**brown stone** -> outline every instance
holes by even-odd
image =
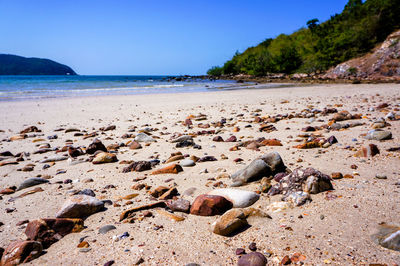
[[[247,226],[248,224],[246,218],[246,216],[242,209],[231,209],[224,213],[213,225],[213,233],[224,236],[228,236]]]
[[[198,196],[194,201],[191,207],[190,212],[190,213],[194,215],[207,216],[219,215],[224,213],[228,210],[232,208],[232,202],[229,201],[225,198],[221,196],[203,194],[203,195]]]
[[[6,188],[2,190],[0,190],[0,194],[5,195],[7,195],[15,193],[15,189],[10,188]]]
[[[171,199],[178,194],[178,190],[174,187],[172,188],[171,188],[160,196],[159,198],[160,200],[164,200]]]
[[[159,201],[157,202],[156,202],[140,206],[127,210],[121,213],[120,217],[120,221],[122,221],[127,218],[131,217],[135,212],[143,210],[146,210],[157,207],[165,207],[166,205],[164,201]]]
[[[10,243],[8,247],[5,250],[0,262],[0,265],[5,266],[17,265],[19,264],[28,262],[35,259],[41,255],[43,248],[41,243],[36,241],[24,241],[18,240],[20,241],[15,241]]]
[[[182,155],[174,155],[176,156],[172,156],[165,162],[168,163],[184,159],[185,157]]]
[[[25,139],[27,136],[28,135],[23,134],[21,135],[17,135],[10,137],[10,140],[13,141]]]
[[[152,175],[165,174],[176,174],[184,170],[182,168],[180,165],[176,164],[172,164],[168,166],[161,169],[156,170],[151,173]]]
[[[240,266],[263,266],[267,265],[267,261],[266,257],[262,254],[258,252],[251,252],[251,253],[243,255],[240,258],[237,265]]]
[[[12,160],[14,161],[1,161],[0,164],[0,168],[2,166],[14,164],[18,164],[18,161]]]
[[[291,264],[291,260],[289,256],[287,254],[281,261],[280,265],[287,265]]]
[[[59,240],[67,234],[75,232],[79,232],[83,229],[84,223],[82,219],[54,218],[50,219],[44,218],[46,219],[41,219],[30,221],[27,226],[25,232],[28,240],[32,240],[41,242],[44,248],[47,248],[51,245]]]
[[[335,172],[331,174],[332,179],[342,179],[343,177],[342,173],[338,172]]]
[[[129,145],[129,149],[135,150],[136,149],[141,149],[142,147],[140,143],[135,141],[131,142]]]
[[[282,146],[282,144],[280,140],[276,139],[267,139],[263,140],[260,144],[264,146]]]
[[[377,146],[373,144],[369,144],[369,145],[363,147],[354,154],[355,157],[372,157],[380,153],[380,152]]]
[[[162,195],[169,190],[169,188],[164,186],[160,186],[158,187],[153,190],[149,192],[149,194],[156,198],[160,197]]]

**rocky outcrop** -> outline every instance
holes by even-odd
[[[381,45],[377,47],[370,53],[358,58],[355,58],[340,64],[328,71],[324,76],[324,78],[333,79],[353,79],[376,80],[400,81],[400,31],[397,31],[388,36],[388,37]]]

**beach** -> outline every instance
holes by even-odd
[[[26,222],[16,225],[20,221],[54,217],[65,201],[77,191],[91,189],[99,200],[108,201],[104,210],[92,214],[84,219],[85,228],[81,231],[67,234],[51,245],[44,254],[28,263],[32,265],[103,265],[109,261],[115,261],[115,265],[131,265],[138,261],[144,265],[186,265],[193,262],[202,265],[236,265],[239,257],[235,252],[239,247],[250,253],[249,245],[254,242],[258,251],[266,257],[269,265],[278,265],[287,255],[294,263],[297,257],[305,265],[366,265],[374,263],[393,265],[400,262],[400,252],[381,247],[373,236],[383,224],[400,226],[400,152],[394,148],[400,147],[400,84],[328,84],[321,85],[268,88],[221,90],[185,93],[122,95],[108,95],[0,102],[0,152],[10,151],[13,155],[24,152],[23,161],[16,161],[14,156],[1,156],[1,162],[15,162],[0,167],[0,190],[19,185],[28,178],[39,177],[50,181],[1,196],[0,205],[0,247],[5,248],[14,240],[25,239]],[[256,215],[247,218],[249,226],[231,236],[222,236],[212,232],[212,224],[222,215],[202,216],[179,212],[174,212],[180,221],[173,220],[159,207],[137,212],[128,223],[120,218],[121,213],[129,209],[158,201],[148,193],[160,186],[177,189],[175,199],[181,198],[193,203],[198,196],[219,188],[229,188],[232,183],[230,176],[259,157],[277,151],[290,172],[297,168],[313,168],[332,178],[332,173],[341,173],[345,178],[329,180],[334,188],[309,195],[313,200],[299,206],[289,206],[281,211],[268,208],[273,202],[282,202],[282,194],[270,195],[260,190],[260,180],[249,181],[234,189],[256,192],[260,197],[251,207],[269,215]],[[83,154],[74,159],[57,161],[44,170],[42,159],[69,154],[64,146],[82,147],[83,153],[96,137],[116,156],[118,161],[96,165],[86,160],[94,155]],[[164,162],[179,151],[185,157],[209,158],[198,161],[191,167],[184,167],[176,174],[151,174],[153,171],[183,160]],[[151,166],[151,170],[123,172],[127,162],[159,160],[160,164]],[[333,135],[338,142],[304,149],[298,146],[314,136],[325,141]],[[392,137],[386,140],[368,139],[363,137],[378,124],[383,131],[391,132]],[[254,141],[260,138],[279,140],[282,146],[261,145],[251,149],[239,144]],[[373,156],[359,157],[353,156],[368,144],[375,144],[380,153]],[[128,147],[140,132],[152,137],[152,141],[141,143],[142,149],[132,149]],[[173,140],[182,135],[191,135],[195,144],[202,148],[190,146],[178,147]],[[330,120],[341,111],[348,111],[342,121],[336,121],[343,127],[332,129]],[[33,125],[41,132],[29,132],[24,136],[11,141],[12,136],[21,136],[20,131]],[[43,190],[18,198],[14,197],[40,186]],[[98,230],[107,224],[116,228],[102,235]],[[89,247],[78,248],[81,237]],[[42,153],[33,153],[43,148],[50,149]],[[83,138],[94,131],[97,136]],[[213,141],[219,135],[224,141]],[[144,188],[138,190],[138,184],[143,184]],[[231,143],[225,141],[234,135]],[[119,237],[126,232],[128,237]],[[392,111],[393,116],[385,118]]]

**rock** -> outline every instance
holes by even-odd
[[[223,142],[224,141],[222,137],[220,136],[215,136],[213,139],[214,142]]]
[[[45,249],[49,247],[63,237],[70,233],[79,232],[84,229],[84,223],[82,219],[75,219],[59,218],[54,219],[41,219],[30,221],[27,226],[25,232],[28,240],[37,241],[41,242],[41,243]]]
[[[286,256],[283,256],[285,257],[281,260],[280,265],[288,265],[292,263],[290,258],[287,254]]]
[[[231,176],[233,183],[231,186],[240,186],[254,180],[257,180],[263,177],[268,177],[277,173],[283,172],[287,169],[280,156],[277,152],[272,152],[264,155],[250,163],[251,164],[245,167],[245,168],[238,171]]]
[[[229,236],[241,229],[249,225],[246,219],[246,216],[242,209],[231,209],[226,212],[212,224],[212,229],[213,233],[224,236]]]
[[[185,220],[185,218],[181,216],[173,214],[174,213],[166,212],[168,211],[157,209],[159,210],[156,210],[158,214],[159,214],[170,219],[170,220],[177,221],[177,222]]]
[[[165,174],[177,174],[183,170],[181,166],[177,164],[172,164],[168,166],[161,169],[156,170],[151,173],[152,175]]]
[[[197,161],[200,162],[206,162],[213,161],[217,161],[217,159],[213,156],[205,156],[201,158]]]
[[[392,133],[388,131],[378,130],[370,130],[365,137],[365,139],[372,140],[378,140],[378,141],[391,139],[392,137]]]
[[[194,161],[191,159],[186,159],[182,160],[179,164],[180,166],[185,167],[191,167],[196,165]]]
[[[10,157],[14,157],[14,155],[9,151],[3,151],[5,152],[0,152],[0,156]]]
[[[332,179],[342,179],[343,177],[342,173],[338,172],[333,173],[331,175]]]
[[[280,140],[276,139],[267,139],[263,140],[260,144],[264,146],[282,146],[282,144]]]
[[[68,153],[70,157],[77,157],[84,154],[84,152],[80,149],[82,148],[75,148],[70,146],[69,148],[68,146]]]
[[[36,241],[13,241],[9,245],[5,250],[0,262],[0,265],[5,266],[17,265],[22,263],[26,263],[39,257],[42,253],[43,248],[41,243]]]
[[[193,141],[193,140],[192,136],[186,135],[182,135],[184,136],[181,136],[172,140],[171,142],[174,143],[180,143],[186,141]]]
[[[268,176],[272,174],[271,169],[266,162],[260,159],[256,159],[243,169],[240,170],[231,175],[231,180],[232,178],[233,184],[230,186],[240,186],[254,180],[257,180],[265,176]]]
[[[61,209],[56,215],[57,218],[83,218],[102,210],[104,207],[104,202],[101,201],[93,197],[85,195],[76,195],[68,199],[61,208]]]
[[[0,167],[3,166],[7,165],[18,164],[18,161],[13,160],[11,161],[1,161],[0,163]]]
[[[172,188],[171,188],[160,196],[159,199],[162,200],[172,199],[174,196],[178,195],[178,190],[174,187]]]
[[[369,144],[369,145],[361,147],[354,155],[356,157],[372,157],[380,153],[380,152],[377,146],[373,144]]]
[[[216,195],[221,196],[232,202],[233,206],[233,208],[244,208],[250,206],[256,202],[259,198],[260,197],[257,193],[243,190],[226,188],[221,188],[223,189],[216,189],[206,194],[211,195]]]
[[[21,134],[23,135],[17,135],[10,137],[10,141],[22,140],[28,137],[27,136],[26,134]]]
[[[116,128],[116,126],[114,125],[110,125],[108,126],[99,128],[100,131],[106,131],[115,130]]]
[[[325,191],[334,189],[329,176],[324,174],[317,170],[312,168],[308,168],[304,169],[298,168],[288,175],[284,177],[276,184],[272,187],[268,193],[270,195],[283,194],[285,198],[293,192],[301,191],[306,192],[312,194],[316,194]]]
[[[137,142],[143,142],[148,143],[157,141],[152,137],[150,136],[145,133],[141,133],[137,134],[137,135],[134,140]]]
[[[60,161],[67,160],[68,158],[68,156],[52,156],[54,157],[50,157],[42,160],[39,162],[42,163],[55,162]]]
[[[45,179],[36,177],[32,178],[30,178],[22,182],[17,189],[17,191],[30,187],[38,185],[45,183],[49,183],[49,181]]]
[[[94,139],[92,143],[90,144],[86,150],[86,153],[89,154],[93,154],[97,151],[100,151],[107,152],[107,150],[105,146],[98,138]]]
[[[291,207],[291,204],[288,202],[273,202],[267,206],[267,210],[274,213],[282,211],[287,209]]]
[[[384,223],[384,224],[380,225],[378,229],[378,233],[374,234],[372,237],[375,242],[385,248],[394,250],[399,251],[400,251],[400,227],[398,226],[390,225]]]
[[[285,201],[292,203],[296,206],[300,206],[304,204],[308,201],[311,201],[311,198],[309,193],[301,191],[297,191],[289,194],[285,199]]]
[[[151,162],[145,161],[136,161],[138,162],[133,162],[127,166],[128,167],[123,168],[122,172],[125,173],[136,171],[136,172],[140,172],[148,170],[151,170],[152,166]]]
[[[224,141],[226,142],[236,142],[237,140],[236,136],[233,136],[229,137],[229,138]]]
[[[179,154],[174,156],[173,156],[169,158],[166,162],[166,163],[170,163],[176,161],[181,160],[185,158],[183,155]]]
[[[156,202],[140,206],[130,209],[125,211],[120,214],[120,221],[122,221],[132,216],[135,212],[143,210],[146,210],[157,207],[165,207],[166,205],[164,201],[160,201]]]
[[[20,134],[23,134],[35,132],[41,132],[41,130],[40,130],[35,126],[31,126],[24,129],[25,130],[20,131]]]
[[[330,136],[327,140],[328,143],[332,145],[333,144],[338,143],[338,141],[335,136],[331,135],[333,136]]]
[[[258,252],[251,252],[251,253],[243,255],[242,255],[238,261],[238,266],[263,266],[267,265],[267,261],[266,257],[262,254]]]
[[[187,200],[183,199],[180,199],[176,200],[167,200],[166,203],[167,207],[173,211],[183,212],[185,213],[189,213],[190,209],[190,202]]]
[[[15,193],[15,187],[11,188],[12,187],[8,188],[7,188],[0,190],[0,195],[7,195]]]
[[[387,176],[383,174],[377,174],[376,173],[375,178],[380,179],[387,179]]]
[[[133,142],[129,144],[129,149],[135,150],[137,149],[141,149],[142,147],[140,143],[135,141],[133,141]]]
[[[207,195],[203,194],[203,195],[198,196],[194,201],[191,207],[190,212],[190,213],[194,215],[207,216],[219,215],[232,208],[232,203],[223,197],[222,196],[212,195]]]
[[[79,195],[85,195],[89,196],[94,197],[96,196],[93,190],[89,189],[84,189],[80,191],[76,194]]]
[[[98,153],[92,161],[93,164],[98,164],[109,163],[116,162],[118,160],[115,154],[111,153],[103,152],[99,153]]]
[[[99,232],[98,230],[99,234],[105,234],[110,231],[113,230],[114,230],[117,228],[113,225],[104,225],[106,226],[102,226],[99,230]]]

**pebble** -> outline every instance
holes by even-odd
[[[114,230],[117,228],[113,225],[106,225],[102,227],[101,227],[98,232],[100,234],[105,234],[110,231],[113,230]]]

